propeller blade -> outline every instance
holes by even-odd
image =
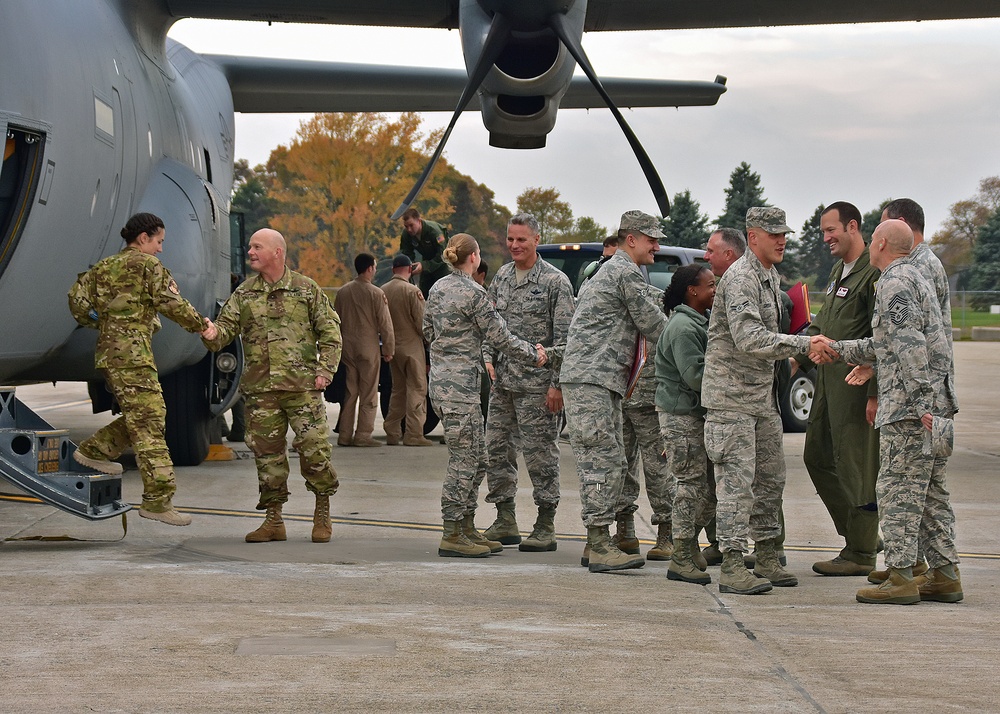
[[[435,152],[418,180],[404,200],[390,218],[395,221],[407,210],[428,180],[459,117],[482,83],[490,70],[499,57],[509,37],[511,24],[503,14],[495,13],[482,52],[473,71],[470,76],[450,122],[439,143]]]
[[[645,150],[604,87],[591,65],[580,43],[566,30],[564,15],[560,13],[555,13],[549,17],[549,25],[567,48],[578,64],[582,68],[594,87],[601,96],[613,114],[631,146],[650,187],[662,216],[669,217],[670,207],[666,191],[660,178]]]

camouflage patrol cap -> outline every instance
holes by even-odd
[[[759,227],[771,234],[781,234],[794,232],[795,231],[786,224],[786,215],[783,210],[775,207],[753,207],[748,209],[746,216],[746,228]]]
[[[632,210],[626,212],[622,215],[619,230],[639,232],[649,237],[659,239],[666,238],[666,235],[662,232],[659,221],[656,217],[645,213],[639,210]]]

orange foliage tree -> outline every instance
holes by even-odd
[[[438,140],[436,131],[425,137],[419,132],[420,118],[416,113],[404,113],[394,122],[381,113],[322,113],[302,122],[295,138],[286,146],[278,146],[270,155],[267,168],[272,180],[270,196],[276,206],[270,224],[286,236],[290,264],[325,286],[338,286],[354,277],[353,260],[358,253],[367,252],[380,258],[392,255],[397,249],[401,225],[389,218],[408,192]],[[451,215],[450,194],[440,177],[452,170],[442,158],[415,205],[427,217]]]

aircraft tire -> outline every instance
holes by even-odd
[[[166,440],[173,463],[177,466],[193,466],[201,464],[209,454],[210,430],[213,419],[208,407],[207,390],[207,370],[203,361],[195,365],[185,367],[161,379],[166,407]]]

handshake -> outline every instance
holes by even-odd
[[[809,359],[816,364],[826,364],[831,363],[840,359],[839,353],[834,350],[832,346],[834,341],[822,335],[815,335],[810,338],[810,344]]]
[[[217,338],[218,332],[217,328],[211,320],[207,318],[204,318],[205,328],[199,333],[203,339],[211,341]]]

